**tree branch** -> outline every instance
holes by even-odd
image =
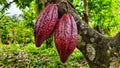
[[[116,64],[115,60],[118,60],[118,63],[120,62],[120,58],[119,60],[120,56],[120,33],[119,33],[114,37],[105,37],[101,34],[89,26],[88,24],[81,20],[78,14],[74,8],[66,1],[59,0],[57,3],[55,2],[52,3],[56,3],[57,4],[59,9],[58,14],[59,12],[59,16],[60,18],[63,14],[68,13],[72,14],[72,15],[74,18],[76,22],[78,31],[79,37],[77,48],[82,52],[89,63],[89,66],[92,68],[118,68],[119,64],[117,64],[118,66],[116,66]],[[51,1],[52,0],[48,0],[47,2]],[[115,64],[115,66],[112,65]],[[117,59],[114,59],[115,58]]]
[[[89,18],[88,9],[88,4],[87,0],[84,0],[84,20],[87,24],[89,22]]]

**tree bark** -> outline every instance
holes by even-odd
[[[57,4],[59,9],[58,14],[59,12],[59,17],[61,17],[64,13],[68,13],[72,14],[76,22],[78,31],[78,38],[79,36],[77,48],[83,53],[90,67],[91,68],[119,68],[120,66],[120,58],[119,60],[120,56],[120,31],[116,36],[112,37],[105,37],[101,34],[89,26],[88,24],[81,20],[78,14],[74,8],[65,0],[47,0],[46,2],[42,2],[46,4],[52,3],[56,3]]]
[[[89,19],[88,8],[88,4],[87,0],[84,0],[84,11],[83,15],[84,13],[84,18],[83,18],[86,23],[88,24],[89,23]]]

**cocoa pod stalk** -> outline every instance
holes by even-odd
[[[55,39],[54,37],[55,41],[55,44],[60,57],[60,60],[63,62],[65,62],[72,53],[74,50],[77,44],[78,39],[77,34],[77,27],[74,19],[72,15],[70,14],[64,14],[57,24],[56,26],[55,35]]]
[[[43,42],[48,38],[50,37],[50,36],[53,32],[55,26],[58,19],[58,9],[57,5],[53,4],[49,4],[49,5],[45,7],[39,15],[36,22],[34,26],[34,31],[35,43],[37,47],[40,47]]]

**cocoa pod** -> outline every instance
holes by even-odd
[[[54,37],[55,41],[55,44],[60,57],[60,60],[63,62],[65,62],[72,53],[74,50],[77,44],[78,39],[77,34],[77,27],[74,19],[72,15],[70,14],[64,14],[57,24],[56,26],[55,35],[55,39]]]
[[[45,7],[39,15],[36,22],[34,26],[34,34],[36,47],[40,47],[43,42],[48,38],[49,38],[49,37],[53,32],[53,30],[55,26],[58,19],[58,9],[57,5],[53,4],[49,4],[49,5]]]

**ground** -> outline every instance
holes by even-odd
[[[59,56],[57,52],[54,43],[52,47],[48,48],[45,47],[47,46],[43,44],[41,47],[37,48],[35,46],[33,43],[31,43],[29,44],[25,46],[24,46],[21,44],[14,44],[6,45],[0,44],[0,68],[22,68],[20,67],[25,68],[89,68],[89,66],[87,64],[86,59],[85,61],[84,57],[81,52],[77,49],[75,49],[75,50],[65,63],[63,63],[59,60]]]

